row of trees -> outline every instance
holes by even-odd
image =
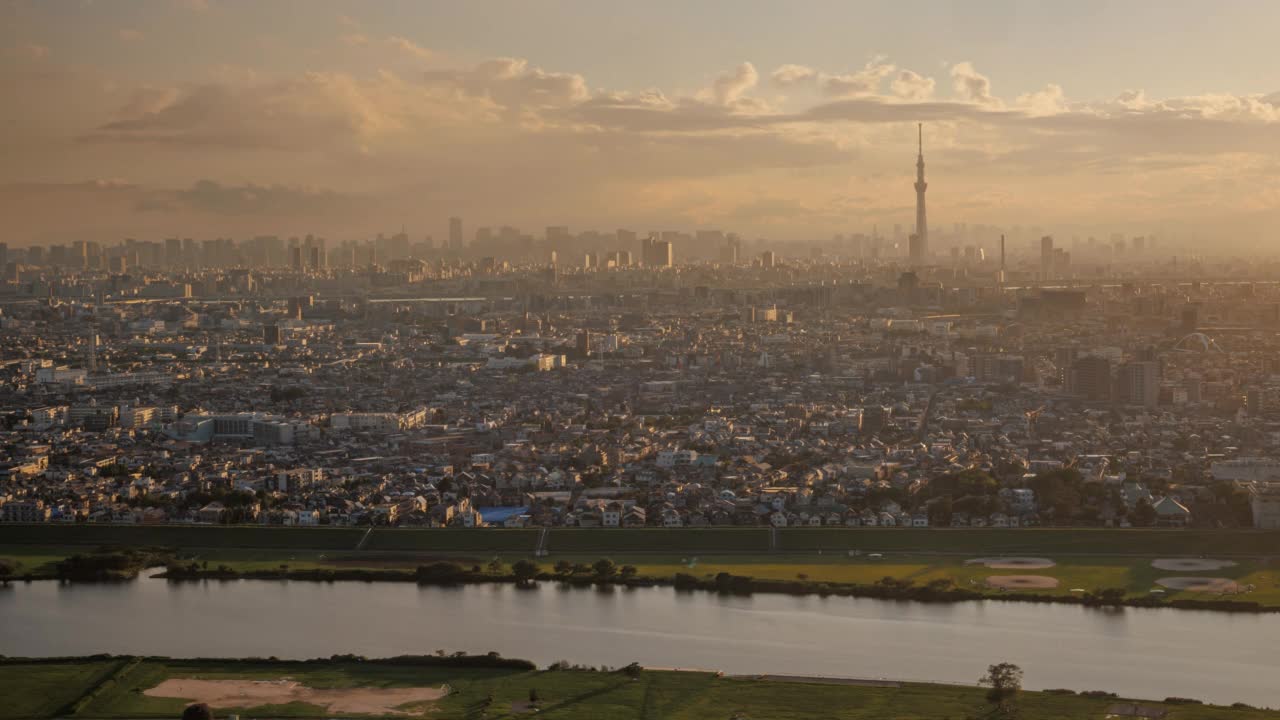
[[[630,565],[618,565],[609,559],[600,559],[589,565],[582,563],[572,563],[563,560],[556,563],[553,569],[556,576],[562,579],[585,577],[599,581],[630,580],[638,574],[637,567]],[[481,574],[481,566],[473,566],[469,569],[455,562],[436,562],[416,568],[416,577],[420,582],[437,583],[457,583],[479,578]],[[537,562],[522,558],[510,566],[510,573],[521,586],[531,585],[544,571]],[[491,575],[504,575],[508,568],[500,559],[495,558],[485,567]]]

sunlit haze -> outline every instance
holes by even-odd
[[[912,228],[916,122],[924,122],[934,245],[958,223],[1010,229],[1016,224],[1062,235],[1149,234],[1265,249],[1280,213],[1276,159],[1280,146],[1280,54],[1273,51],[1280,4],[1216,2],[1211,13],[1179,2],[808,2],[793,6],[762,2],[228,2],[196,0],[15,2],[0,9],[4,96],[0,206],[9,245],[138,237],[322,233],[339,241],[406,229],[412,237],[445,237],[449,215],[491,226],[721,230],[777,241],[825,241],[833,235]]]

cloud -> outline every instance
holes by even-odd
[[[144,34],[139,30],[131,28],[123,28],[117,31],[117,36],[120,41],[128,43],[137,41],[143,38]]]
[[[357,198],[329,190],[278,185],[266,186],[253,184],[227,185],[206,179],[198,181],[187,189],[150,192],[137,201],[135,208],[141,212],[173,212],[188,210],[217,215],[262,215],[276,217],[313,217],[339,214],[352,208],[360,202]]]
[[[899,71],[892,81],[890,86],[893,94],[901,98],[914,101],[926,100],[932,96],[935,86],[935,79],[922,76],[910,70],[904,69]]]
[[[526,59],[518,58],[497,58],[481,62],[467,70],[434,70],[423,73],[424,83],[430,87],[446,89],[462,96],[487,99],[508,110],[561,107],[583,101],[591,95],[582,74],[549,72],[537,67],[531,67]]]
[[[1070,98],[1054,82],[1014,98],[1000,98],[971,63],[957,63],[936,80],[877,59],[850,73],[833,73],[800,65],[781,65],[768,74],[772,86],[803,89],[773,107],[756,97],[760,76],[749,61],[727,70],[690,95],[661,88],[593,89],[582,74],[545,69],[523,58],[501,57],[458,66],[403,37],[370,35],[368,47],[391,70],[278,74],[239,69],[203,73],[201,82],[139,84],[51,60],[0,64],[0,87],[11,101],[0,115],[13,130],[0,138],[0,150],[14,160],[0,168],[0,180],[26,179],[35,167],[46,178],[129,177],[131,182],[0,189],[16,237],[41,237],[51,227],[103,236],[125,227],[166,229],[186,220],[214,232],[246,232],[322,216],[331,232],[363,232],[389,216],[417,223],[458,213],[533,227],[570,216],[576,224],[745,223],[736,229],[779,237],[814,237],[872,222],[909,221],[915,122],[927,122],[931,182],[937,190],[934,211],[947,222],[1054,222],[1083,208],[1100,221],[1138,224],[1165,213],[1207,218],[1210,197],[1222,210],[1280,205],[1280,193],[1268,189],[1278,168],[1259,159],[1280,156],[1280,95],[1211,94],[1158,98],[1136,90],[1097,100]],[[956,94],[936,99],[936,83],[950,77]],[[1221,192],[1224,183],[1257,191]]]
[[[781,87],[790,87],[815,81],[819,73],[814,69],[806,66],[794,64],[785,64],[775,69],[770,76],[773,83]]]
[[[426,48],[420,46],[405,38],[397,36],[389,37],[387,41],[391,47],[409,57],[419,60],[431,60],[434,54]]]
[[[820,83],[825,94],[834,97],[849,97],[878,94],[884,79],[893,73],[896,68],[892,65],[877,61],[873,61],[857,72],[838,75],[823,75],[820,79]]]
[[[99,125],[82,137],[89,141],[144,143],[191,147],[214,147],[338,153],[347,150],[364,152],[388,137],[411,130],[420,131],[451,124],[484,122],[491,118],[492,103],[482,98],[462,103],[452,92],[413,83],[387,71],[363,79],[347,73],[313,73],[285,80],[262,82],[212,82],[181,88],[141,88],[116,110],[115,119]]]
[[[1144,110],[1152,105],[1147,99],[1144,90],[1138,90],[1127,90],[1123,92],[1115,98],[1115,104],[1127,110]]]
[[[1033,93],[1029,93],[1018,96],[1016,104],[1025,109],[1032,116],[1054,115],[1066,111],[1067,107],[1063,90],[1059,85],[1050,83],[1044,88]]]
[[[749,62],[742,62],[730,72],[719,76],[714,80],[710,89],[710,96],[719,104],[723,106],[729,106],[739,101],[745,93],[755,87],[758,82],[758,74],[753,64]]]
[[[985,76],[976,71],[972,63],[966,61],[957,63],[951,67],[950,72],[955,92],[963,99],[969,102],[986,105],[999,105],[998,99],[993,96],[990,80]]]

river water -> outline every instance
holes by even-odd
[[[991,663],[1009,661],[1024,667],[1027,688],[1065,687],[1080,690],[1106,690],[1154,700],[1174,695],[1218,702],[1280,707],[1279,616],[1156,609],[1101,610],[1064,605],[988,601],[945,604],[762,594],[749,597],[677,592],[670,588],[617,589],[567,588],[551,582],[530,590],[494,584],[444,588],[397,583],[249,581],[205,581],[182,583],[142,579],[122,584],[13,583],[0,590],[0,654],[12,656],[79,655],[97,653],[199,656],[310,658],[345,652],[373,656],[432,653],[436,650],[494,651],[544,664],[563,659],[582,664],[621,666],[634,661],[650,666],[721,670],[727,673],[776,673],[974,683]]]

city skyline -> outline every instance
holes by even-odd
[[[1266,79],[1270,63],[1249,40],[1273,9],[1229,2],[1212,21],[1139,3],[1086,3],[1074,22],[1050,7],[992,3],[965,12],[959,4],[859,5],[855,10],[825,3],[821,11],[851,23],[846,38],[763,5],[658,6],[626,32],[587,4],[555,3],[537,8],[480,2],[463,9],[431,4],[269,3],[258,6],[189,1],[126,4],[9,3],[0,40],[4,84],[13,108],[2,142],[10,161],[0,173],[0,207],[9,219],[5,239],[11,246],[141,238],[321,234],[336,238],[368,238],[406,225],[416,236],[446,237],[452,215],[523,227],[732,229],[751,239],[810,241],[913,223],[907,148],[921,121],[929,126],[935,229],[967,224],[1043,226],[1046,233],[1199,233],[1219,248],[1266,249],[1280,206],[1273,190],[1280,99]],[[709,39],[665,54],[646,52],[644,34],[663,22]],[[1087,39],[1072,51],[1031,45],[1036,37]],[[716,26],[724,38],[755,42],[771,27],[771,43],[710,41]],[[1171,41],[1189,36],[1199,49],[1175,51]],[[486,33],[499,16],[513,21]],[[582,40],[564,43],[571,27]]]

